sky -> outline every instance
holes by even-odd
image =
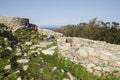
[[[120,0],[0,0],[0,16],[16,16],[25,18],[29,18],[31,23],[33,23],[39,25],[61,25],[74,24],[78,24],[82,22],[90,22],[88,21],[96,17],[97,17],[98,20],[108,21],[111,22],[113,21],[120,22]]]

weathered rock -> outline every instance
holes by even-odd
[[[87,66],[88,69],[94,68],[96,65],[92,63],[89,63]]]
[[[71,80],[66,78],[65,78],[62,80]]]
[[[54,42],[44,41],[39,43],[39,47],[47,47],[47,45],[50,45]]]
[[[28,54],[26,52],[22,55],[24,56],[27,56]]]
[[[48,49],[46,50],[42,50],[41,52],[46,55],[53,55],[55,51],[53,50]]]
[[[93,68],[96,70],[101,71],[103,69],[99,66]]]
[[[19,63],[28,63],[29,61],[29,59],[20,59],[16,61]]]
[[[100,59],[108,61],[110,59],[109,54],[108,56],[105,52],[101,54],[103,55],[100,56]]]
[[[61,71],[63,74],[65,72],[62,68]]]
[[[108,61],[100,60],[99,61],[98,65],[102,67],[104,67],[108,66],[109,61],[108,63]]]
[[[8,50],[12,51],[12,48],[11,47],[7,47]]]
[[[104,67],[103,70],[107,72],[111,72],[110,68],[108,67]]]
[[[40,48],[47,47],[47,46],[52,44],[54,42],[44,41],[42,42],[41,42],[38,44],[31,46],[30,49]]]
[[[115,55],[111,56],[110,58],[115,61],[119,61],[120,63],[120,53],[117,54],[117,56],[114,52]]]
[[[10,65],[6,65],[4,68],[5,70],[10,69],[11,69],[11,65],[9,64]]]
[[[91,72],[92,73],[93,73],[93,69],[87,69],[87,71]]]
[[[89,48],[88,52],[89,50],[89,56],[95,57],[99,57],[100,55],[100,50],[99,49]]]
[[[88,50],[85,48],[81,48],[76,52],[78,53],[80,57],[85,58],[89,57],[88,56]]]
[[[57,47],[58,46],[54,46],[45,50],[42,50],[41,52],[46,55],[53,55],[55,52],[54,48],[55,50]]]
[[[9,38],[4,38],[4,41],[7,41],[8,39]]]
[[[21,77],[18,77],[17,80],[22,80]]]
[[[25,42],[25,45],[29,46],[32,45],[32,42]]]
[[[101,76],[101,72],[99,71],[94,71],[94,73],[92,74],[96,75]]]
[[[99,58],[97,58],[92,56],[90,57],[89,55],[88,61],[97,65],[100,65],[98,64],[99,62]]]
[[[29,65],[25,65],[24,67],[23,65],[23,70],[26,71],[28,69]]]
[[[52,70],[52,72],[56,70],[58,68],[56,67],[55,66]]]
[[[75,80],[75,77],[69,72],[67,72],[67,76],[68,75],[70,80]]]

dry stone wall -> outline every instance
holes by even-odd
[[[43,34],[46,35],[48,35],[48,37],[53,36],[56,38],[56,39],[64,36],[63,34],[56,32],[55,32],[51,30],[44,29],[38,28],[38,31]]]
[[[2,16],[0,16],[0,23],[3,23],[7,26],[13,29],[14,30],[15,30],[19,28],[24,27],[29,25],[29,19],[16,17]]]
[[[107,74],[110,73],[114,73],[115,75],[120,77],[120,45],[110,44],[105,42],[99,41],[95,41],[87,39],[71,37],[62,37],[58,39],[57,39],[59,51],[61,55],[65,57],[67,59],[68,59],[77,64],[80,64],[84,66],[89,71],[96,75],[103,76],[109,75]]]
[[[117,45],[108,43],[101,41],[95,41],[87,39],[82,38],[70,37],[65,37],[63,34],[55,32],[50,30],[42,29],[39,28],[38,31],[43,34],[46,35],[50,36],[54,36],[57,40],[58,45],[59,53],[67,59],[69,59],[73,62],[77,64],[81,64],[82,65],[89,71],[96,75],[103,76],[107,75],[107,73],[114,73],[118,76],[120,77],[120,45]],[[28,26],[32,26],[36,28],[36,25],[31,24],[29,23],[29,19],[24,18],[14,17],[0,16],[0,23],[4,23],[6,26],[10,27],[14,30],[15,30],[22,27]]]

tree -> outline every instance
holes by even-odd
[[[62,33],[67,36],[76,37],[80,37],[96,40],[105,41],[110,43],[119,44],[120,44],[120,36],[119,38],[120,34],[120,28],[117,27],[119,27],[119,23],[115,22],[112,22],[112,26],[111,28],[110,22],[97,21],[97,18],[95,18],[89,21],[91,22],[88,23],[81,23],[77,25],[71,25],[63,26],[63,27],[56,30],[57,31]]]
[[[106,22],[106,24],[109,28],[110,26],[110,22]]]
[[[119,24],[120,23],[114,22],[112,22],[112,27],[114,27],[118,28]]]

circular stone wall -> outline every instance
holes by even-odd
[[[11,28],[14,30],[19,29],[17,28],[28,26],[29,24],[29,19],[25,18],[13,17],[4,16],[0,16],[0,23],[2,23]]]

